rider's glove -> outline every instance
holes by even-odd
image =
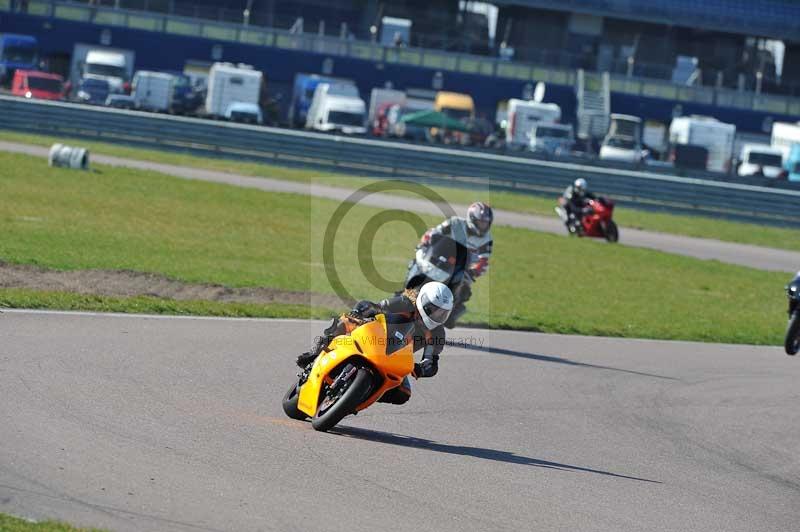
[[[478,278],[486,272],[488,268],[488,257],[480,257],[478,261],[470,267],[470,274],[473,279]]]
[[[379,308],[375,303],[365,300],[363,300],[358,302],[352,310],[352,314],[353,314],[359,317],[372,317]]]
[[[431,241],[431,237],[432,235],[430,230],[427,230],[422,236],[420,242],[420,246],[426,246],[430,245]]]

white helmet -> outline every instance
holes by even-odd
[[[587,181],[583,178],[579,178],[574,181],[574,182],[573,186],[574,190],[580,194],[581,194],[585,193],[588,186],[588,185]]]
[[[429,282],[422,287],[416,299],[416,306],[421,318],[427,329],[432,330],[444,324],[450,316],[454,303],[453,295],[450,289],[444,284],[437,282]]]

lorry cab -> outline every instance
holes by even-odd
[[[13,95],[31,99],[60,100],[64,98],[64,81],[61,76],[37,71],[21,70],[16,70],[14,76],[12,83],[11,91]]]
[[[441,91],[436,94],[434,102],[434,110],[441,112],[451,118],[459,120],[469,120],[474,119],[475,113],[475,107],[473,99],[470,95],[452,92]]]
[[[547,123],[541,122],[534,125],[530,132],[529,149],[535,153],[549,155],[567,154],[573,149],[575,141],[574,132],[572,125],[567,124]]]
[[[38,42],[36,38],[28,35],[10,34],[0,34],[0,84],[7,86],[12,82],[14,74],[16,70],[36,70],[38,63]]]
[[[783,171],[783,158],[781,149],[764,144],[745,144],[742,148],[740,159],[740,164],[737,171],[738,175],[743,177],[748,176],[761,176],[769,178],[777,178],[781,176]]]
[[[642,154],[641,135],[641,119],[635,116],[618,114],[611,114],[609,130],[601,146],[599,154],[600,159],[635,164],[640,162]]]
[[[108,81],[111,91],[116,93],[127,92],[128,74],[128,67],[125,54],[119,52],[102,50],[90,50],[87,54],[83,65],[82,76],[83,79],[98,79]]]
[[[307,115],[306,128],[322,131],[340,131],[345,134],[366,134],[365,122],[366,118],[366,103],[359,97],[356,87],[348,83],[320,83],[317,87]]]
[[[307,121],[307,116],[313,100],[317,86],[321,83],[333,83],[338,81],[331,77],[322,76],[315,74],[296,74],[295,76],[291,103],[289,109],[289,122],[292,127],[304,127]]]

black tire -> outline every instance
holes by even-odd
[[[356,374],[349,385],[340,398],[323,412],[319,412],[323,404],[322,399],[317,412],[311,422],[314,429],[323,432],[328,431],[341,421],[344,417],[355,412],[355,410],[366,398],[372,384],[371,374],[366,368],[359,368]]]
[[[795,355],[800,349],[800,311],[794,311],[792,314],[788,324],[786,334],[784,346],[785,348],[785,352],[789,355]]]
[[[298,409],[298,401],[299,397],[298,382],[292,385],[283,398],[282,405],[284,411],[288,417],[298,420],[305,420],[308,416],[303,412]]]
[[[619,238],[619,232],[617,226],[613,220],[609,220],[605,228],[605,237],[608,242],[613,243],[617,242]]]

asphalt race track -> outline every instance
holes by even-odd
[[[712,260],[764,270],[795,273],[800,265],[800,252],[662,233],[623,227],[620,231],[620,245],[652,249],[705,260]],[[92,161],[107,165],[149,170],[185,179],[206,181],[267,191],[294,193],[342,201],[348,200],[354,191],[346,188],[239,175],[216,171],[100,155],[92,155]],[[556,215],[548,217],[496,210],[496,224],[558,234],[566,236],[565,228]],[[373,194],[362,199],[361,204],[387,209],[401,208],[411,211],[441,216],[441,208],[427,200],[386,194]],[[20,143],[0,141],[0,150],[46,158],[49,152],[47,148]],[[466,212],[467,205],[451,205],[458,214]]]
[[[592,338],[462,329],[452,335],[475,347],[446,349],[437,378],[416,382],[413,399],[405,406],[379,405],[346,420],[334,434],[315,433],[308,423],[285,419],[279,399],[294,377],[293,358],[320,329],[321,322],[171,318],[9,311],[0,317],[0,511],[32,518],[53,518],[120,531],[208,530],[347,531],[403,530],[412,531],[531,530],[598,531],[794,531],[800,522],[800,361],[775,348]]]

